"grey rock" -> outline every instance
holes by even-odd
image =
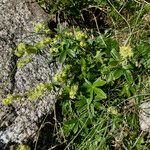
[[[52,63],[52,59],[48,51],[48,47],[45,48],[42,54],[38,55],[33,54],[29,56],[24,56],[18,60],[20,60],[28,57],[32,60],[22,68],[16,68],[16,63],[18,59],[14,54],[14,50],[16,46],[19,42],[33,43],[41,40],[44,36],[33,34],[34,30],[34,26],[39,22],[47,23],[50,16],[45,13],[34,1],[32,2],[29,0],[0,0],[0,63],[0,124],[0,139],[3,143],[14,142],[21,143],[25,141],[29,138],[34,138],[38,129],[37,124],[43,116],[52,112],[54,105],[56,101],[56,93],[53,91],[47,91],[41,96],[34,101],[30,101],[25,95],[20,101],[14,100],[11,105],[7,106],[3,105],[2,100],[9,94],[18,94],[23,95],[28,91],[34,88],[41,83],[51,83],[53,76],[58,69],[60,65]]]
[[[139,119],[140,125],[141,130],[146,131],[150,131],[150,102],[145,102],[141,104],[140,107]]]

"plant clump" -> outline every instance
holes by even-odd
[[[148,149],[149,147],[148,141],[149,139],[148,133],[145,133],[140,130],[138,113],[139,111],[139,104],[150,97],[149,92],[150,83],[145,83],[144,79],[149,80],[150,56],[150,46],[147,40],[147,33],[137,37],[135,31],[142,27],[144,31],[147,25],[144,21],[143,23],[141,19],[147,11],[147,5],[146,1],[142,2],[131,1],[127,2],[123,1],[97,1],[97,0],[85,2],[74,1],[64,1],[60,0],[56,2],[56,4],[43,0],[39,0],[40,5],[45,9],[53,8],[52,11],[58,13],[60,9],[68,17],[76,14],[76,19],[80,19],[79,8],[86,8],[91,6],[91,4],[95,5],[106,11],[107,15],[111,17],[113,24],[111,24],[110,29],[105,31],[102,34],[95,19],[96,28],[90,30],[85,27],[75,26],[71,26],[64,27],[59,23],[54,32],[48,30],[46,26],[40,23],[37,24],[35,28],[36,33],[43,31],[48,37],[40,42],[33,45],[26,45],[22,43],[19,44],[15,53],[19,57],[33,53],[40,54],[41,50],[43,46],[49,46],[49,51],[55,61],[60,63],[62,68],[60,72],[57,72],[53,78],[52,86],[50,85],[41,84],[35,89],[28,93],[29,99],[36,99],[44,93],[48,89],[62,89],[58,99],[59,106],[62,119],[59,124],[59,131],[60,145],[65,143],[65,149],[77,149],[81,150],[87,149],[91,150],[100,149]],[[119,32],[126,32],[127,39],[122,43],[114,37]],[[5,103],[10,103],[13,97],[9,95],[5,101]],[[18,67],[24,67],[21,63]],[[23,62],[27,63],[28,61]]]

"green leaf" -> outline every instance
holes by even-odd
[[[85,83],[86,81],[85,85],[86,89],[88,87],[92,87],[92,83],[90,82],[85,78]]]
[[[105,42],[107,46],[107,49],[109,52],[114,49],[119,49],[119,45],[117,41],[110,38],[107,38]]]
[[[130,70],[125,70],[124,75],[128,83],[129,82],[131,85],[133,82],[133,78],[132,74]]]
[[[150,59],[146,59],[146,57],[144,60],[144,58],[140,61],[143,63],[144,67],[149,69],[150,67]]]
[[[59,61],[60,63],[64,63],[64,62],[66,58],[67,53],[65,52],[67,51],[63,50],[60,55],[59,57]]]
[[[123,75],[123,70],[122,69],[118,69],[114,71],[113,74],[113,80],[115,80],[119,78]]]
[[[86,62],[84,58],[81,58],[80,62],[81,64],[81,70],[85,70],[86,68]]]
[[[69,49],[68,48],[67,53],[70,57],[75,57],[76,55],[74,50]]]
[[[94,109],[94,105],[92,103],[90,106],[90,110],[92,114],[93,117],[95,112]]]
[[[113,73],[114,75],[113,71],[111,71],[108,76],[107,82],[109,82],[113,81]]]
[[[80,62],[81,66],[82,76],[84,76],[85,78],[86,74],[86,62],[84,58],[81,58]]]
[[[67,121],[66,120],[65,125],[74,124],[78,122],[78,120],[76,119],[72,119]]]
[[[119,95],[121,96],[126,95],[128,96],[126,97],[130,97],[131,96],[130,89],[129,85],[126,83],[125,85],[124,83],[122,90],[121,90]]]
[[[99,77],[93,84],[94,87],[97,87],[105,85],[107,83],[105,81],[100,79]]]
[[[92,101],[92,100],[93,99],[89,98],[87,99],[86,100],[88,105],[90,105]]]
[[[94,88],[94,91],[97,95],[98,96],[103,99],[106,99],[107,97],[106,93],[102,90],[99,88]]]
[[[102,75],[108,75],[110,72],[110,67],[109,67],[104,64],[100,67],[99,71],[100,71]]]
[[[90,104],[92,102],[93,98],[93,89],[91,89],[90,92]]]
[[[86,83],[84,83],[84,87],[87,88],[88,92],[92,87],[92,86]]]
[[[93,44],[94,40],[92,39],[88,39],[87,43],[88,42],[91,46]]]
[[[73,130],[74,133],[77,133],[79,126],[79,122],[77,122],[74,127]]]
[[[79,100],[77,102],[76,100],[75,106],[77,107],[84,106],[86,103],[86,97],[84,96],[79,96]]]
[[[110,65],[108,66],[112,68],[117,66],[119,62],[115,60],[112,58],[110,58],[109,61],[108,65]]]
[[[93,99],[93,89],[92,89],[88,92],[90,92],[90,98],[86,99],[88,105],[90,105]]]
[[[117,53],[116,49],[113,48],[110,53],[115,60],[118,61],[119,61],[120,57],[118,51]]]

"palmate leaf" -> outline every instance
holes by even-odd
[[[107,97],[107,96],[104,91],[97,87],[105,85],[107,83],[105,81],[100,79],[99,77],[93,84],[86,79],[85,80],[86,84],[85,82],[84,87],[86,87],[88,92],[90,93],[90,97],[91,98],[87,99],[87,103],[90,104],[91,104],[91,103],[93,99],[94,93],[100,98],[102,99],[106,99]]]

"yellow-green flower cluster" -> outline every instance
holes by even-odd
[[[52,39],[52,44],[57,44],[57,43],[60,38],[58,35],[54,35],[56,36]]]
[[[36,33],[42,30],[47,34],[50,33],[50,29],[47,27],[42,23],[38,23],[36,24],[34,29]]]
[[[120,52],[120,56],[121,56],[123,60],[129,58],[133,56],[132,48],[129,46],[121,46],[120,49],[119,54]]]
[[[81,47],[85,47],[86,46],[86,42],[85,41],[81,41],[80,44]]]
[[[16,149],[17,150],[30,150],[30,147],[26,145],[21,144],[17,146]]]
[[[57,82],[63,83],[64,81],[64,79],[66,75],[65,71],[61,71],[57,73],[56,73],[54,77],[53,78],[54,81]]]
[[[78,31],[74,34],[76,35],[76,40],[82,41],[80,40],[87,38],[87,36],[84,32]]]
[[[76,94],[78,90],[78,85],[74,85],[72,86],[71,86],[69,94],[69,96],[71,99],[75,99]]]
[[[29,58],[24,59],[22,61],[22,59],[17,61],[17,68],[22,68],[23,67],[31,61],[31,59]]]
[[[50,86],[51,85],[40,83],[42,84],[40,84],[33,90],[28,92],[27,95],[30,100],[35,100],[44,94],[44,93]]]
[[[52,47],[50,49],[50,53],[54,54],[55,52],[55,54],[59,52],[58,48]]]
[[[14,98],[14,96],[10,94],[9,93],[5,99],[3,99],[3,104],[6,105],[7,105],[11,104]]]
[[[3,98],[3,103],[4,105],[8,105],[12,103],[14,99],[15,100],[21,100],[22,96],[18,95],[16,95],[8,94],[6,98],[4,100]]]
[[[21,57],[23,54],[24,56],[24,54],[26,50],[26,45],[24,43],[20,43],[19,45],[18,43],[17,49],[15,51],[15,55],[19,57]]]
[[[41,42],[37,42],[35,46],[39,49],[44,47],[45,45],[43,41],[39,41]]]
[[[37,42],[35,46],[40,49],[41,48],[42,48],[48,44],[50,44],[52,40],[50,39],[52,38],[45,38],[45,39],[39,42]]]
[[[45,27],[44,31],[47,35],[48,34],[50,33],[50,29],[47,27]]]
[[[35,26],[34,30],[36,31],[34,32],[39,32],[40,30],[45,29],[45,25],[42,23],[37,23]]]
[[[43,41],[44,44],[50,44],[52,40],[52,39],[48,37],[47,39],[46,37]]]
[[[65,32],[65,35],[69,37],[72,37],[73,35],[73,33],[71,32]]]
[[[118,115],[119,114],[116,108],[112,106],[108,108],[107,111],[112,114],[114,115]]]

